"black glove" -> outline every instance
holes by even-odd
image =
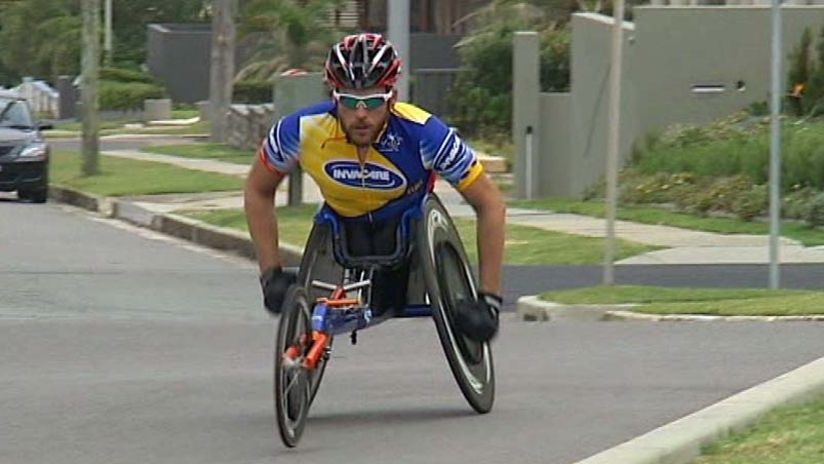
[[[264,304],[267,310],[274,315],[280,314],[286,293],[289,287],[296,282],[296,275],[290,272],[286,272],[280,267],[276,267],[265,270],[260,277],[260,281],[264,298]]]
[[[499,315],[502,305],[502,298],[495,294],[484,292],[479,292],[477,301],[466,301],[459,305],[455,320],[456,325],[459,331],[469,338],[476,341],[483,342],[491,340],[497,334],[499,323]]]

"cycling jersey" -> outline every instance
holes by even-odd
[[[365,218],[378,220],[398,216],[433,188],[434,172],[460,190],[465,189],[481,175],[483,168],[472,149],[450,128],[437,117],[413,105],[399,102],[394,105],[385,127],[371,147],[365,162],[360,164],[356,147],[348,142],[336,116],[336,104],[330,100],[285,116],[272,127],[262,145],[258,155],[266,167],[275,173],[288,174],[299,164],[316,182],[326,203],[339,215],[349,218]]]

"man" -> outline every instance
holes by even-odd
[[[478,303],[460,308],[456,320],[457,328],[475,340],[487,341],[497,333],[501,296],[501,273],[504,243],[505,203],[495,183],[486,175],[473,150],[438,118],[413,105],[398,102],[394,85],[400,76],[401,62],[394,47],[379,34],[364,33],[348,36],[331,48],[325,66],[326,80],[332,90],[332,99],[285,116],[272,127],[248,175],[245,190],[245,209],[251,236],[256,246],[265,305],[270,312],[279,314],[286,290],[295,278],[282,270],[278,249],[277,220],[274,210],[274,198],[278,185],[298,163],[317,183],[328,206],[342,218],[348,240],[348,251],[356,256],[388,254],[393,246],[392,234],[403,212],[417,205],[424,194],[432,189],[436,174],[452,184],[475,210],[478,220],[477,231],[480,261],[480,286]],[[380,310],[401,310],[404,306],[409,263],[399,268],[384,272],[374,278],[372,305]]]

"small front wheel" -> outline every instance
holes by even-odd
[[[275,408],[280,436],[284,444],[289,447],[295,447],[302,436],[310,405],[319,386],[326,362],[325,358],[313,369],[308,369],[303,366],[303,361],[312,346],[312,327],[311,323],[312,309],[309,304],[305,287],[294,285],[287,291],[279,321],[276,340],[274,367],[274,384]]]

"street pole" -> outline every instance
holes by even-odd
[[[234,59],[235,33],[233,0],[213,0],[210,82],[210,107],[212,127],[211,132],[211,141],[221,143],[226,142],[228,137],[227,118],[232,98],[232,83],[234,75]]]
[[[771,95],[771,134],[769,180],[770,204],[769,275],[769,289],[778,289],[780,285],[779,241],[780,235],[780,214],[781,206],[780,201],[781,137],[780,117],[781,113],[781,103],[783,95],[781,79],[782,69],[782,31],[781,0],[772,0],[772,54],[771,77],[772,84]]]
[[[113,39],[112,35],[113,33],[112,14],[113,16],[112,7],[112,0],[105,0],[104,19],[105,24],[104,41],[104,61],[107,67],[111,67],[113,63]]]
[[[397,50],[403,63],[403,74],[396,86],[399,101],[408,101],[409,97],[410,59],[410,0],[393,0],[387,2],[388,12],[387,10],[388,36],[389,40],[393,43]]]
[[[606,176],[606,235],[603,274],[603,285],[614,285],[615,228],[615,220],[617,204],[617,175],[619,154],[620,130],[620,109],[623,39],[624,0],[614,0],[614,21],[612,33],[612,43],[610,73],[609,125]]]
[[[83,24],[82,41],[83,39],[81,92],[82,96],[82,176],[89,176],[99,174],[98,158],[99,154],[99,126],[98,103],[98,79],[100,54],[99,39],[100,0],[83,0],[82,6]]]

